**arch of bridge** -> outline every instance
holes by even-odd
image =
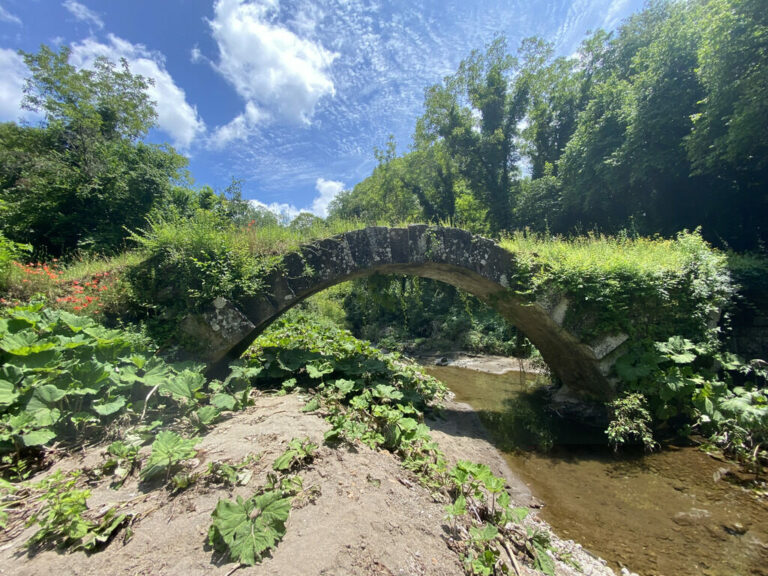
[[[471,293],[492,307],[524,333],[537,348],[552,371],[575,396],[604,400],[613,396],[613,387],[607,375],[626,339],[626,335],[610,335],[598,342],[585,343],[564,327],[563,322],[568,305],[567,299],[555,295],[542,301],[522,295],[528,291],[529,275],[518,267],[515,255],[490,240],[459,229],[413,225],[404,228],[370,227],[307,244],[284,256],[281,264],[264,281],[265,288],[258,295],[239,303],[237,308],[219,298],[208,311],[185,321],[184,331],[203,346],[208,361],[219,364],[240,355],[266,327],[283,313],[311,295],[341,282],[378,273],[411,275],[443,281]]]

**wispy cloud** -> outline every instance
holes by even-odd
[[[104,23],[98,14],[83,4],[74,0],[65,0],[62,5],[68,11],[78,20],[91,24],[100,29],[104,29]]]
[[[185,92],[174,80],[166,68],[164,56],[157,52],[148,50],[143,44],[133,44],[110,33],[107,44],[91,38],[72,45],[71,63],[78,67],[90,67],[98,56],[102,56],[115,60],[124,57],[128,62],[132,73],[139,74],[154,81],[153,85],[149,86],[148,93],[151,99],[155,101],[158,115],[158,127],[170,136],[174,145],[182,149],[188,149],[196,138],[205,132],[206,128],[195,107],[187,101]]]
[[[232,121],[222,126],[217,127],[209,139],[208,145],[215,149],[220,149],[234,142],[243,141],[247,140],[249,136],[255,132],[262,121],[265,121],[268,116],[260,110],[251,102],[247,102],[244,112],[235,117]]]
[[[0,21],[6,22],[14,24],[21,26],[23,24],[21,19],[17,16],[11,13],[7,10],[4,7],[0,6]]]

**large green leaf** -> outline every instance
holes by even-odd
[[[58,388],[50,383],[36,388],[32,396],[28,402],[26,408],[29,412],[34,412],[41,409],[46,409],[53,406],[67,395],[67,391]]]
[[[9,353],[18,356],[27,356],[52,349],[56,346],[57,341],[45,339],[41,341],[34,332],[29,331],[25,331],[14,334],[6,334],[0,341],[0,348]]]
[[[148,387],[160,386],[167,380],[173,376],[173,372],[167,364],[162,360],[156,357],[152,357],[144,366],[145,371],[144,375],[140,378],[144,385]]]
[[[120,396],[109,402],[101,402],[92,404],[92,409],[98,414],[102,416],[109,416],[121,410],[126,404],[126,398],[122,396]]]
[[[272,491],[244,500],[238,496],[236,502],[225,500],[219,501],[212,515],[213,523],[209,532],[209,541],[217,550],[228,552],[230,559],[245,565],[254,565],[263,558],[264,554],[281,540],[285,533],[285,523],[290,512],[291,504],[290,498],[284,498],[280,491]]]
[[[399,400],[403,398],[403,394],[396,388],[394,386],[382,384],[378,384],[372,389],[373,396],[379,398],[387,400]]]
[[[161,431],[157,435],[152,445],[152,451],[147,461],[141,471],[141,477],[144,479],[150,479],[159,475],[167,472],[173,465],[186,459],[193,458],[196,452],[194,448],[198,441],[197,437],[186,439],[175,433],[170,431]]]
[[[71,371],[73,382],[71,393],[78,395],[96,394],[108,381],[111,375],[110,365],[94,360],[80,363]]]
[[[49,371],[62,362],[63,358],[61,351],[53,349],[44,350],[44,351],[23,356],[12,355],[5,361],[10,365],[25,371]]]
[[[206,405],[195,411],[194,415],[199,425],[206,428],[213,424],[220,414],[220,410],[216,407],[211,405]]]
[[[14,384],[5,380],[0,380],[0,406],[8,406],[14,403],[19,395],[15,388]]]
[[[201,374],[185,370],[176,376],[165,380],[160,386],[160,390],[169,393],[176,398],[180,398],[191,401],[196,400],[196,394],[203,386],[206,380],[205,376]]]
[[[25,447],[40,446],[45,444],[56,437],[56,433],[52,430],[45,428],[42,429],[34,430],[21,435],[21,439]]]
[[[236,398],[231,395],[223,393],[217,393],[211,400],[211,404],[222,410],[234,410],[236,406],[237,402]]]
[[[355,385],[355,381],[347,379],[338,379],[333,382],[333,386],[343,395],[347,395],[354,389]]]
[[[78,316],[65,311],[60,311],[59,320],[69,327],[72,332],[78,333],[84,329],[92,326],[96,323],[92,319],[86,316]]]
[[[72,337],[64,336],[61,335],[57,336],[58,342],[60,347],[67,349],[72,349],[93,344],[92,343],[92,340],[86,336],[82,334],[78,334]]]
[[[332,362],[325,362],[311,363],[306,365],[306,368],[308,376],[313,379],[318,379],[322,378],[322,376],[333,372],[334,368]]]

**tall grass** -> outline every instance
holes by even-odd
[[[528,284],[533,295],[541,295],[556,292],[568,297],[570,302],[566,323],[587,337],[619,331],[656,338],[665,338],[674,333],[701,340],[706,339],[712,320],[735,293],[725,255],[711,248],[696,231],[680,233],[675,239],[649,238],[634,238],[624,235],[612,237],[595,234],[573,238],[550,237],[542,235],[517,233],[501,242],[502,246],[516,255],[521,270],[528,275]]]
[[[237,251],[242,251],[253,256],[279,256],[296,249],[309,242],[364,228],[370,224],[360,221],[355,221],[335,219],[328,221],[318,219],[302,226],[284,225],[273,223],[262,225],[236,226],[213,213],[201,210],[191,218],[158,218],[150,219],[146,228],[131,234],[130,239],[134,242],[147,254],[160,250],[177,251],[199,251],[211,246],[225,244]]]
[[[677,274],[692,262],[701,252],[704,247],[700,241],[691,246],[690,235],[685,234],[675,239],[651,238],[631,238],[625,235],[611,236],[596,234],[571,238],[517,232],[502,240],[500,245],[524,260],[544,266],[553,271],[576,274],[597,273],[608,275],[622,274],[643,275]]]

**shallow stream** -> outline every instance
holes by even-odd
[[[614,569],[624,566],[643,576],[768,576],[768,505],[757,500],[752,493],[727,479],[736,469],[733,465],[713,459],[694,447],[665,445],[661,451],[648,455],[637,453],[617,456],[606,446],[600,444],[601,432],[574,425],[563,426],[547,421],[532,393],[535,376],[513,372],[497,375],[462,368],[434,366],[427,369],[455,393],[457,401],[470,404],[478,413],[514,472],[526,482],[534,496],[545,504],[539,513],[561,537],[573,539],[595,554],[607,560]],[[554,444],[548,452],[518,449]]]

